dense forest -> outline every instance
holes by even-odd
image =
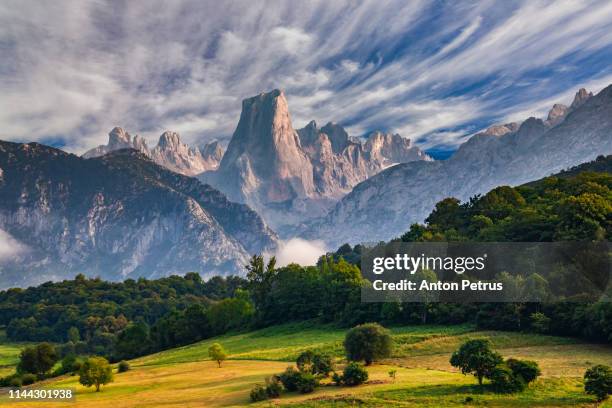
[[[154,280],[140,279],[114,283],[78,276],[74,279],[26,289],[12,289],[0,292],[0,325],[6,326],[7,338],[17,341],[50,341],[61,343],[60,351],[63,355],[96,353],[118,360],[190,343],[230,331],[309,319],[346,326],[373,321],[389,324],[458,323],[473,322],[482,328],[529,331],[582,337],[601,342],[612,342],[612,304],[603,302],[595,303],[574,302],[546,304],[525,303],[497,304],[403,303],[361,303],[361,288],[366,283],[360,274],[359,263],[363,247],[344,245],[337,252],[323,256],[315,266],[290,265],[277,268],[273,258],[267,261],[261,256],[255,255],[246,267],[246,277],[216,277],[204,282],[197,273]],[[450,197],[438,203],[423,225],[416,224],[397,241],[608,241],[612,231],[612,155],[556,175],[518,187],[499,187],[482,196],[474,197],[464,203]]]

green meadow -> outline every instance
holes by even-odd
[[[437,407],[446,406],[529,407],[594,407],[594,397],[584,394],[582,378],[585,369],[594,364],[612,364],[612,347],[586,343],[570,338],[495,331],[478,331],[471,325],[443,326],[411,326],[391,328],[395,344],[393,356],[368,368],[370,378],[366,384],[355,387],[338,387],[325,382],[311,394],[285,393],[279,398],[257,403],[249,403],[249,391],[256,383],[263,383],[265,377],[283,371],[300,352],[309,349],[324,351],[333,355],[341,368],[344,363],[342,343],[346,329],[306,322],[277,326],[251,332],[229,334],[184,347],[169,350],[132,360],[130,371],[115,375],[115,381],[97,393],[78,384],[78,376],[66,376],[46,381],[42,385],[49,388],[72,387],[77,389],[77,406],[86,408],[109,407],[219,407],[242,406],[265,407],[274,406],[309,407]],[[460,343],[473,338],[488,338],[504,357],[527,358],[538,361],[543,375],[523,393],[506,395],[494,394],[487,386],[479,387],[474,377],[461,375],[448,362],[450,354]],[[228,359],[220,369],[208,357],[208,346],[217,341],[229,351]],[[13,350],[1,356],[8,366],[14,366],[19,348],[15,345],[3,345],[0,350]],[[46,403],[44,407],[75,407],[74,403]],[[40,403],[21,402],[18,407],[41,407]],[[0,407],[13,404],[5,398],[0,398]],[[388,374],[390,369],[398,370],[394,381]],[[609,401],[599,406],[612,406]]]

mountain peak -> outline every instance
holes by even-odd
[[[574,99],[570,107],[571,109],[575,109],[583,105],[587,100],[593,96],[593,92],[587,92],[586,88],[581,88],[576,94]]]
[[[113,150],[122,148],[131,147],[131,137],[127,131],[120,127],[114,127],[108,135],[109,137],[108,147]]]
[[[158,142],[158,146],[163,149],[168,149],[175,150],[182,144],[178,133],[170,131],[165,131],[160,137]]]

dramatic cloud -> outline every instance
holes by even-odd
[[[274,88],[285,88],[296,127],[303,126],[310,120],[339,122],[355,136],[377,128],[401,133],[426,148],[455,145],[466,135],[490,124],[525,113],[543,114],[553,102],[569,103],[577,88],[588,84],[607,86],[612,75],[612,5],[609,1],[533,0],[464,2],[380,1],[203,1],[198,0],[133,2],[8,0],[0,4],[0,138],[19,141],[43,141],[77,152],[104,142],[108,131],[118,124],[153,141],[165,129],[178,130],[189,143],[229,137],[237,123],[241,99]]]
[[[13,260],[16,257],[22,254],[27,250],[26,246],[22,244],[5,231],[0,228],[0,263]]]
[[[275,255],[276,257],[278,266],[285,266],[291,263],[296,263],[302,265],[315,265],[319,257],[327,252],[325,245],[322,241],[309,241],[299,238],[294,238],[281,243]]]

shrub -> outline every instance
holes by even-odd
[[[13,376],[9,381],[9,386],[14,387],[21,387],[22,385],[22,379],[18,376]]]
[[[598,401],[602,401],[608,398],[608,396],[612,394],[612,370],[609,366],[603,365],[596,365],[586,370],[584,377],[585,388],[585,392],[589,394],[595,395]]]
[[[308,350],[301,353],[296,360],[296,365],[300,371],[307,372],[317,375],[321,375],[327,377],[334,367],[332,359],[329,355],[315,352]]]
[[[342,376],[335,372],[334,372],[332,376],[332,382],[336,385],[340,386],[342,383]]]
[[[526,384],[520,376],[515,375],[511,369],[505,364],[499,364],[491,370],[489,377],[495,391],[499,393],[511,393],[521,391],[525,388]]]
[[[354,327],[347,332],[344,342],[347,358],[352,361],[365,361],[365,365],[370,365],[373,361],[387,357],[391,354],[392,346],[392,339],[388,331],[377,323],[368,323]]]
[[[312,372],[312,365],[314,357],[314,353],[312,351],[308,350],[301,353],[296,360],[296,364],[299,370],[302,371],[308,372]]]
[[[350,362],[344,369],[342,377],[342,383],[348,386],[355,386],[364,383],[368,378],[368,373],[366,369],[360,364],[355,362]]]
[[[313,374],[317,375],[322,375],[326,377],[334,370],[334,364],[332,358],[326,354],[318,353],[314,355],[313,362]]]
[[[261,384],[258,384],[251,390],[250,394],[250,398],[252,402],[256,402],[265,400],[267,399],[267,395],[266,390]]]
[[[28,373],[21,376],[21,381],[22,385],[30,385],[36,382],[37,378],[36,375],[29,373]]]
[[[528,360],[508,359],[506,362],[506,364],[512,371],[516,376],[520,376],[523,381],[528,384],[534,381],[537,377],[541,375],[541,372],[536,362]]]
[[[285,371],[279,375],[279,378],[284,387],[288,391],[298,391],[298,384],[300,376],[300,372],[296,370],[292,367],[288,367]]]
[[[460,368],[463,374],[471,373],[476,376],[480,385],[482,385],[482,381],[484,377],[489,377],[493,369],[499,364],[503,362],[502,356],[490,349],[490,341],[485,339],[475,339],[468,341],[461,345],[459,349],[453,353],[450,360],[450,364],[455,367]]]
[[[118,372],[121,373],[126,372],[130,370],[130,366],[128,362],[124,360],[123,360],[119,362],[118,367]]]
[[[316,378],[313,374],[304,372],[298,372],[299,375],[297,383],[297,390],[303,394],[313,392],[316,387],[318,386],[318,382]]]
[[[82,364],[82,360],[73,354],[68,354],[62,359],[60,367],[59,367],[53,372],[53,376],[56,376],[70,373],[69,374],[73,375],[78,372]]]
[[[278,376],[274,375],[265,379],[266,385],[265,390],[268,397],[275,398],[279,397],[283,390],[283,386]]]

